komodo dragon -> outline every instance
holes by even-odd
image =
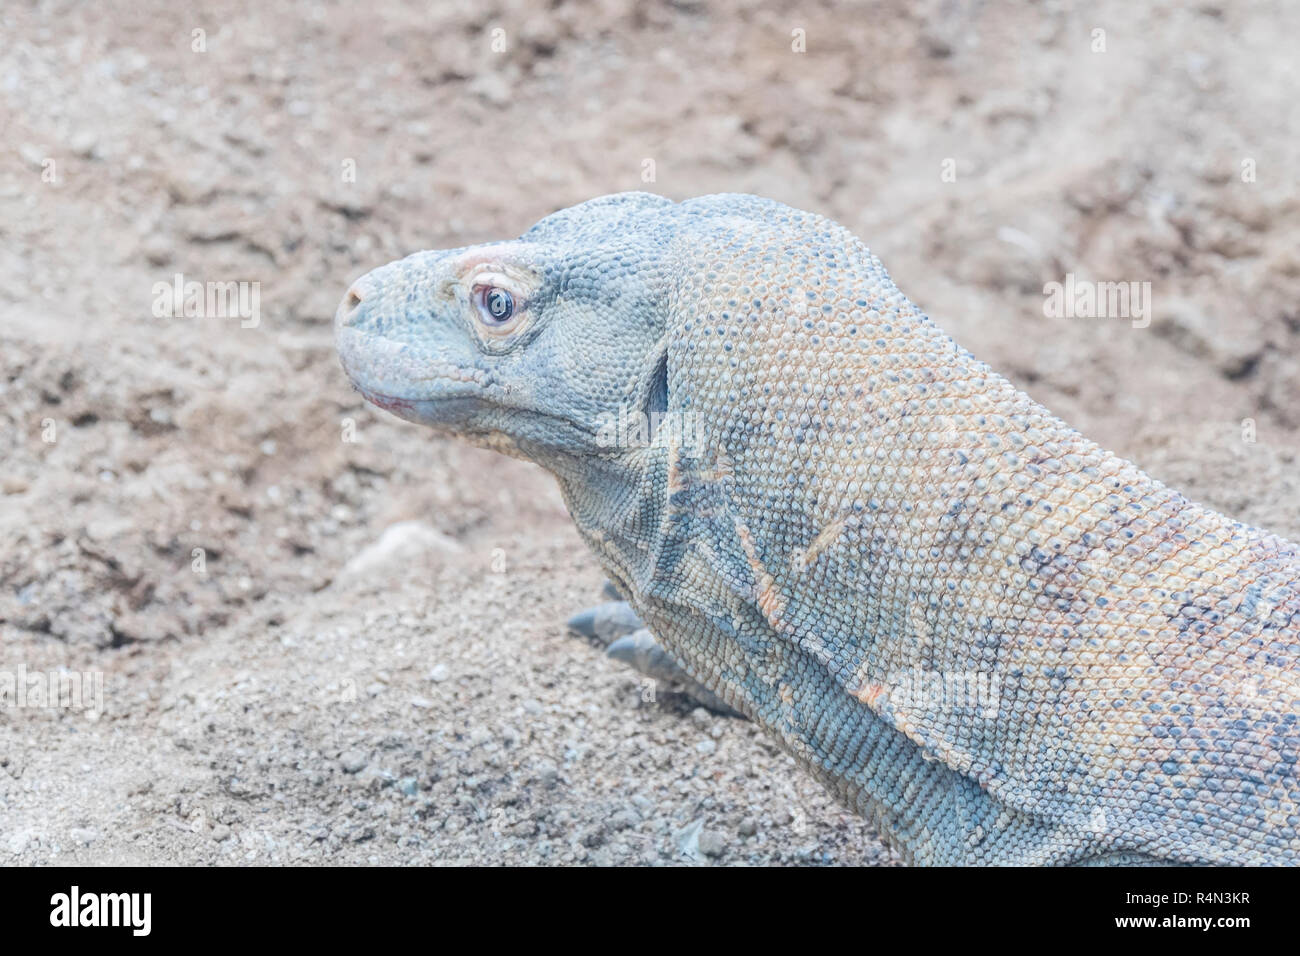
[[[365,274],[346,295],[334,320],[342,366],[365,399],[404,418],[541,465],[555,475],[578,529],[621,592],[675,660],[697,681],[761,726],[852,809],[870,817],[909,862],[943,864],[1186,863],[1293,864],[1300,860],[1300,587],[1295,545],[1194,504],[1067,426],[957,344],[896,289],[879,260],[852,234],[827,219],[750,195],[714,195],[678,202],[631,192],[592,200],[546,217],[516,240],[413,255]]]

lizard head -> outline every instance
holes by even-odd
[[[665,333],[669,270],[663,260],[670,227],[656,215],[674,204],[650,193],[624,193],[598,199],[551,214],[517,239],[450,250],[417,253],[369,272],[350,286],[335,316],[336,343],[344,370],[365,399],[399,416],[487,447],[553,467],[566,458],[618,453],[602,437],[619,414],[653,409],[666,403]]]

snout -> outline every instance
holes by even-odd
[[[376,375],[375,349],[378,342],[373,333],[373,326],[382,308],[382,301],[373,271],[355,280],[344,294],[336,309],[334,317],[334,335],[337,352],[344,370],[353,384],[371,401],[375,401],[374,393],[367,386]]]
[[[354,326],[360,325],[366,311],[367,303],[374,299],[374,280],[369,272],[355,281],[344,295],[336,310],[334,322],[336,332]]]
[[[437,309],[428,290],[436,285],[440,274],[428,267],[434,255],[420,254],[379,267],[355,280],[340,300],[334,316],[334,342],[343,371],[366,400],[405,419],[428,424],[450,424],[462,419],[481,395],[488,373],[476,364],[477,349],[451,313]]]

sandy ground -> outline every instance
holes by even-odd
[[[0,11],[0,677],[102,679],[102,712],[0,696],[0,863],[892,863],[896,858],[747,723],[713,716],[668,691],[646,702],[638,678],[565,630],[567,616],[598,599],[603,577],[573,531],[551,480],[537,469],[440,440],[362,404],[333,358],[330,316],[353,276],[415,250],[516,235],[548,211],[607,192],[644,187],[675,198],[717,191],[752,191],[831,215],[865,237],[905,291],[960,341],[1094,438],[1214,508],[1296,538],[1300,304],[1300,98],[1292,53],[1300,6],[1218,3],[989,5],[948,0],[860,4],[678,3],[209,3],[201,15],[164,1],[89,5],[13,1]],[[1043,285],[1071,274],[1093,280],[1151,282],[1151,320],[1045,317]],[[261,320],[154,315],[155,284],[184,280],[257,283]]]

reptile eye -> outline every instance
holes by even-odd
[[[487,324],[497,326],[504,325],[514,316],[515,306],[512,295],[504,289],[497,287],[486,287],[479,292],[480,309]]]

